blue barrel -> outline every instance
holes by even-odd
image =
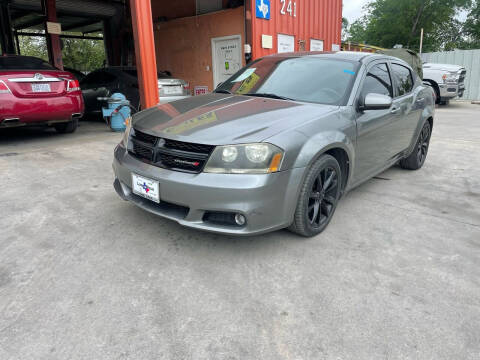
[[[123,94],[119,93],[114,93],[107,101],[107,108],[103,107],[102,110],[103,117],[108,120],[108,122],[112,131],[121,132],[125,131],[126,127],[126,121],[131,115],[130,103]]]

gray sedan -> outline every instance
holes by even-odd
[[[398,162],[405,169],[421,169],[427,155],[434,114],[434,99],[432,89],[424,85],[407,63],[393,57],[361,53],[336,52],[338,53],[285,54],[266,57],[251,63],[222,84],[211,94],[173,102],[148,109],[135,115],[114,155],[115,189],[121,197],[146,210],[192,228],[227,234],[249,235],[286,228],[304,236],[314,236],[324,230],[333,216],[339,199],[348,191]]]

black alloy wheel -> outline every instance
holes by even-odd
[[[337,201],[336,196],[339,184],[338,183],[338,176],[336,170],[332,167],[327,167],[322,169],[313,183],[310,191],[307,212],[308,222],[314,227],[319,227],[329,220],[333,212]]]
[[[425,161],[427,154],[429,145],[430,131],[430,127],[428,123],[427,124],[425,124],[429,126],[424,126],[422,129],[419,140],[417,146],[417,162],[422,165]]]
[[[327,226],[334,214],[340,196],[342,184],[342,174],[339,164],[335,158],[325,153],[317,160],[313,164],[307,172],[300,193],[294,216],[294,220],[289,230],[306,237],[314,236],[322,232]]]
[[[416,170],[421,168],[425,162],[428,152],[431,135],[431,126],[429,121],[426,121],[421,131],[418,139],[414,149],[410,155],[406,158],[400,161],[400,167],[411,170]]]

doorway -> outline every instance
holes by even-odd
[[[226,80],[232,75],[242,68],[242,52],[241,35],[234,35],[232,36],[213,38],[211,39],[212,47],[212,61],[214,88]]]

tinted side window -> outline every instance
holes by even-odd
[[[392,83],[388,68],[386,64],[379,64],[373,66],[368,72],[364,82],[361,95],[364,97],[369,93],[375,93],[379,94],[386,95],[393,97],[392,88]]]
[[[401,65],[396,64],[392,64],[392,70],[396,80],[396,84],[397,96],[401,96],[411,91],[413,87],[413,80],[412,75],[409,69]]]

